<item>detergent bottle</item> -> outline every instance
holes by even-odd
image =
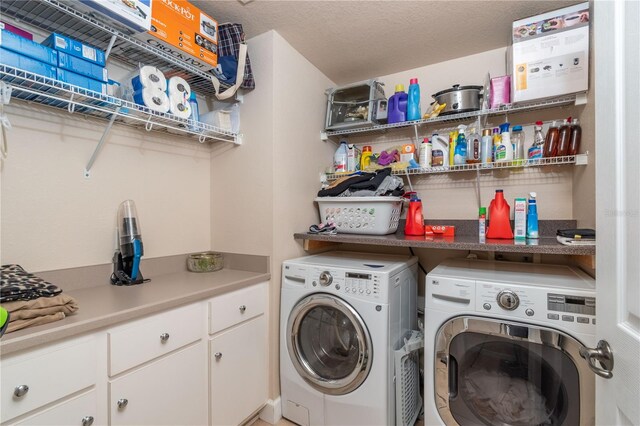
[[[449,168],[449,144],[447,138],[438,134],[433,132],[431,140],[432,149],[431,156],[431,167],[440,167]]]
[[[499,144],[496,148],[495,157],[495,162],[504,162],[513,161],[514,157],[514,153],[513,146],[511,142],[510,134],[509,129],[510,123],[504,123],[500,125],[500,132],[501,140]]]
[[[366,170],[369,165],[370,165],[371,157],[373,156],[372,147],[370,146],[363,146],[363,148],[360,160],[360,170]]]
[[[458,128],[458,134],[454,151],[454,165],[462,165],[466,164],[467,154],[467,142],[465,133],[466,131],[466,126],[461,124]]]
[[[402,122],[406,121],[406,119],[408,96],[404,89],[404,85],[399,84],[395,86],[395,94],[389,98],[388,107],[388,116],[387,120],[388,124]]]
[[[334,154],[334,169],[335,173],[341,173],[347,171],[348,161],[348,146],[347,142],[343,140],[340,145],[337,149]]]
[[[420,89],[417,78],[412,78],[410,81],[410,86],[409,86],[407,106],[406,121],[421,120],[420,95]]]
[[[424,235],[425,230],[421,199],[420,201],[415,194],[413,194],[409,204],[409,208],[406,215],[405,230],[405,235],[409,235],[420,236]]]
[[[489,206],[489,225],[487,229],[486,237],[490,239],[513,239],[513,234],[510,222],[510,207],[504,197],[503,190],[499,189],[495,192],[495,197],[491,202]]]

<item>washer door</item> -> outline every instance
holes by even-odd
[[[450,320],[441,327],[436,335],[435,380],[436,402],[439,412],[446,424],[473,425],[516,425],[520,426],[537,425],[584,425],[594,423],[594,375],[589,373],[587,364],[579,356],[580,343],[572,337],[560,331],[534,325],[487,318],[467,317],[458,317]]]
[[[370,336],[362,319],[355,309],[340,298],[327,294],[314,294],[304,298],[297,303],[290,314],[286,332],[289,355],[295,368],[302,378],[315,389],[325,394],[338,395],[346,394],[358,388],[364,381],[370,372],[373,356]]]

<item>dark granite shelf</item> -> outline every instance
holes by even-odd
[[[491,240],[487,239],[485,243],[480,243],[478,236],[464,235],[452,237],[436,237],[429,239],[422,236],[407,236],[400,232],[399,233],[381,236],[377,235],[366,235],[348,234],[326,235],[303,233],[295,233],[293,238],[305,240],[339,243],[360,244],[384,246],[458,250],[465,250],[520,253],[569,255],[595,255],[595,246],[568,246],[558,243],[555,237],[542,237],[534,243],[530,240],[522,244],[517,243],[512,240]]]

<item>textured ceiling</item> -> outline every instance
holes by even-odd
[[[196,5],[220,22],[235,22],[243,24],[247,39],[273,29],[281,35],[296,49],[335,83],[342,84],[385,75],[505,46],[510,42],[511,24],[514,20],[578,3],[574,1],[529,1],[513,0],[461,1],[457,0],[425,1],[396,0],[392,1],[309,1],[305,0],[285,1],[259,0],[190,0]]]

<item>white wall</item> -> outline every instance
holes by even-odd
[[[89,179],[83,178],[83,170],[101,136],[105,123],[66,113],[47,114],[40,108],[25,108],[23,103],[11,101],[17,105],[5,109],[14,127],[8,134],[9,157],[4,164],[1,176],[1,264],[18,263],[31,272],[109,263],[114,252],[117,206],[126,199],[133,199],[136,203],[142,229],[145,257],[157,257],[210,249],[210,150],[196,142],[186,143],[180,138],[115,126],[93,168]]]
[[[296,51],[274,30],[248,40],[251,60],[257,88],[245,95],[241,112],[242,120],[243,146],[214,150],[212,156],[212,246],[215,251],[234,251],[271,256],[270,319],[270,397],[279,396],[279,313],[281,264],[284,259],[305,255],[300,242],[293,239],[293,233],[307,228],[318,220],[313,198],[319,187],[319,177],[325,166],[323,158],[331,158],[336,145],[319,141],[327,102],[323,91],[334,84]]]

